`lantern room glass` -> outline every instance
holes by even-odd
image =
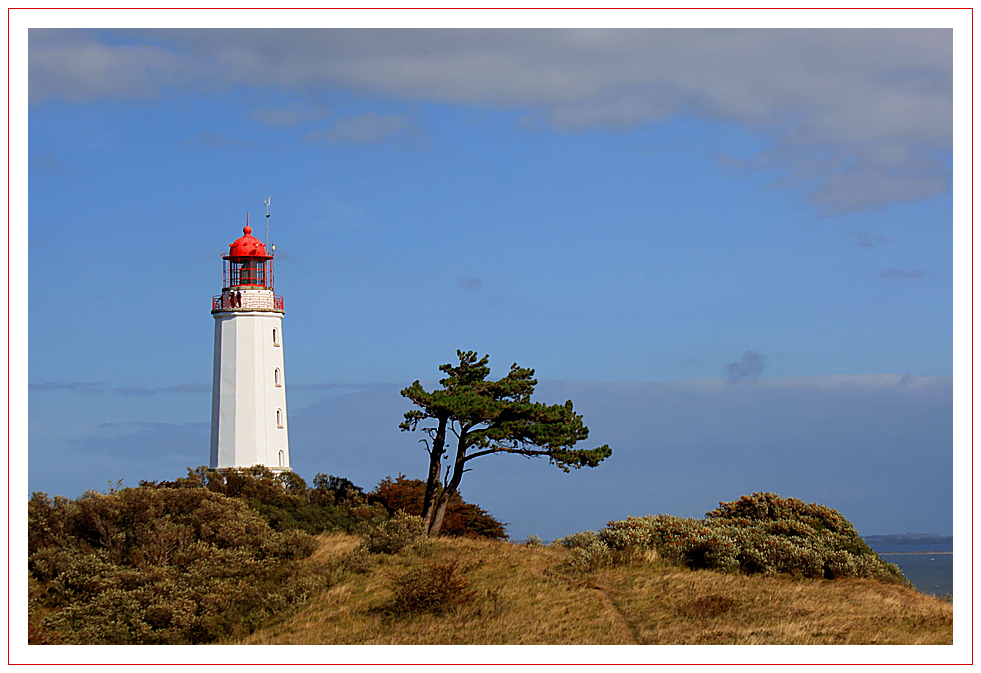
[[[223,288],[240,287],[260,287],[273,289],[272,259],[254,258],[229,258],[225,257],[223,267]]]

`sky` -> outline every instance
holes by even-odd
[[[213,337],[210,298],[221,291],[221,256],[249,219],[264,239],[264,198],[270,196],[269,241],[276,244],[276,293],[285,296],[284,340],[292,468],[309,481],[319,472],[347,477],[368,490],[386,476],[424,477],[428,460],[416,436],[397,429],[410,404],[398,392],[417,378],[432,387],[458,348],[489,354],[494,377],[505,375],[512,362],[537,370],[537,401],[572,401],[590,429],[589,445],[610,444],[614,455],[598,467],[565,474],[543,461],[494,456],[478,460],[461,484],[462,495],[507,523],[512,538],[555,538],[629,516],[663,513],[699,517],[723,501],[761,490],[835,507],[864,534],[954,531],[954,469],[971,455],[955,428],[955,264],[970,224],[955,218],[955,90],[954,31],[948,28],[832,29],[31,29],[27,54],[27,286],[27,301],[28,490],[75,497],[87,490],[176,477],[208,460]]]

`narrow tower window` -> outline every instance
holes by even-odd
[[[273,328],[272,331],[272,337],[273,345],[275,346],[280,346],[279,339],[278,328]]]
[[[274,384],[277,388],[282,386],[282,380],[281,371],[278,367],[274,371]]]
[[[282,467],[284,466],[284,452],[283,450],[279,450],[279,455],[278,453],[279,461],[279,466]]]
[[[277,425],[280,429],[284,427],[283,422],[283,413],[282,409],[277,409],[276,416],[277,421]]]

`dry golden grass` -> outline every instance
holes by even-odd
[[[730,575],[707,571],[687,571],[664,566],[656,567],[634,566],[603,571],[597,578],[641,644],[952,644],[952,604],[905,587],[861,579],[819,580]]]
[[[564,567],[569,552],[558,548],[520,546],[495,541],[440,539],[438,552],[428,558],[410,554],[371,556],[367,573],[345,572],[334,586],[309,600],[298,612],[257,632],[240,642],[250,644],[840,644],[950,644],[952,640],[952,605],[906,588],[867,580],[798,580],[782,577],[751,577],[678,569],[651,557],[586,575],[575,574]],[[474,598],[439,615],[425,614],[404,618],[391,615],[393,578],[412,569],[457,560],[472,567],[466,572]],[[321,536],[321,546],[308,562],[321,564],[355,549],[358,538],[336,534]]]
[[[319,545],[312,555],[308,558],[308,562],[317,563],[328,561],[331,557],[338,556],[351,552],[358,546],[360,539],[354,536],[344,533],[325,533],[318,536]]]

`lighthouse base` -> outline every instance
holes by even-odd
[[[281,312],[265,310],[219,310],[213,312],[215,320],[215,338],[210,460],[211,468],[248,468],[254,465],[261,465],[275,472],[290,471]]]

